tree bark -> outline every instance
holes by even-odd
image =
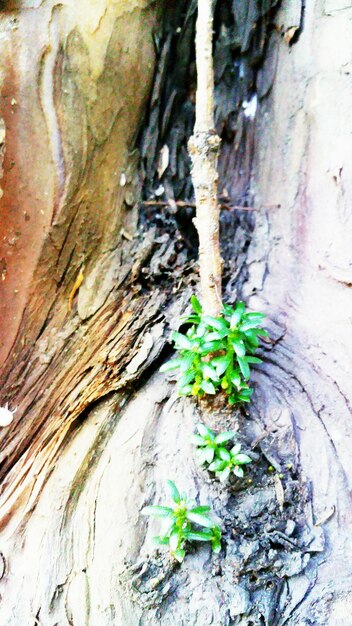
[[[277,325],[279,338],[267,361],[256,402],[270,429],[274,424],[278,404],[288,407],[284,427],[295,429],[303,480],[310,484],[313,508],[313,522],[322,526],[325,532],[325,551],[315,562],[318,567],[302,601],[288,621],[293,624],[309,623],[347,626],[351,620],[351,587],[349,582],[351,559],[351,470],[349,460],[351,440],[351,390],[349,379],[351,340],[349,312],[352,304],[350,284],[351,249],[346,237],[351,221],[352,185],[346,173],[352,154],[352,143],[345,138],[351,133],[351,122],[347,110],[352,100],[350,75],[352,21],[349,3],[327,2],[323,5],[315,2],[306,4],[302,31],[297,42],[290,47],[273,33],[269,49],[275,50],[277,70],[272,89],[268,97],[263,98],[258,117],[255,185],[257,206],[274,203],[278,208],[271,211],[259,210],[249,256],[249,287],[257,293],[251,300],[254,306],[264,306]],[[297,24],[290,21],[287,4],[278,15],[278,25],[284,33]],[[271,70],[264,64],[261,81],[264,86]],[[335,53],[331,51],[338,31],[340,41]],[[310,577],[310,566],[304,576]]]
[[[347,4],[309,2],[303,15],[301,4],[290,0],[277,12],[259,14],[257,2],[233,2],[234,31],[230,30],[229,3],[218,2],[216,13],[215,70],[217,95],[216,122],[223,144],[219,162],[220,193],[234,204],[255,204],[256,211],[222,213],[226,300],[244,297],[253,309],[267,312],[271,340],[263,348],[264,363],[255,369],[253,402],[248,411],[177,398],[173,384],[155,371],[167,353],[167,329],[176,327],[196,278],[170,211],[153,216],[157,225],[151,231],[147,213],[132,241],[134,218],[129,221],[138,156],[131,154],[152,81],[155,54],[152,39],[159,6],[140,3],[121,13],[119,3],[108,3],[110,12],[102,31],[93,28],[90,43],[76,34],[84,27],[79,13],[79,26],[60,21],[51,31],[46,24],[57,23],[46,5],[1,13],[1,21],[16,53],[30,22],[51,36],[57,31],[57,45],[47,50],[48,69],[38,72],[44,42],[21,51],[29,67],[36,65],[31,81],[17,78],[15,97],[8,88],[3,101],[6,132],[3,189],[10,202],[3,215],[9,220],[22,208],[29,182],[35,186],[35,208],[45,212],[46,228],[33,226],[30,259],[21,255],[20,243],[8,244],[12,224],[4,221],[6,276],[2,283],[10,310],[16,312],[1,377],[3,401],[19,407],[12,424],[1,432],[1,550],[2,556],[0,622],[10,626],[184,625],[245,626],[350,626],[350,479],[351,397],[348,372],[351,341],[349,331],[351,253],[348,236],[352,190],[347,174],[352,155],[349,142],[351,15]],[[212,557],[206,546],[187,556],[181,568],[171,564],[164,552],[156,553],[151,540],[158,528],[139,514],[145,504],[166,502],[168,477],[192,497],[211,504],[223,528],[224,544],[220,557]],[[251,449],[256,461],[247,482],[222,487],[196,466],[189,439],[197,420],[217,429],[236,428],[245,451]],[[168,31],[159,45],[159,64],[148,109],[148,125],[159,132],[154,149],[147,131],[142,137],[151,161],[169,137],[162,133],[171,104],[176,80],[168,81],[167,51],[176,51]],[[28,273],[17,311],[12,287],[16,269]],[[86,58],[101,42],[101,65],[93,73]],[[161,183],[181,187],[171,160]],[[28,117],[33,110],[33,123],[24,137],[13,124]],[[192,23],[192,4],[186,12],[178,50]],[[44,105],[39,106],[37,81],[45,73]],[[22,116],[11,112],[24,88]],[[44,139],[60,130],[56,150]],[[11,149],[16,156],[17,177],[11,180]],[[65,166],[60,170],[57,150],[60,143]],[[178,134],[184,109],[177,103]],[[33,143],[37,148],[31,160],[25,158]],[[58,170],[64,172],[64,185],[60,188]],[[339,39],[333,55],[330,43]],[[63,20],[65,8],[55,10]],[[54,64],[56,79],[49,81]],[[181,227],[184,214],[176,216]]]
[[[20,501],[30,507],[37,490],[33,490],[33,475],[43,481],[73,422],[93,399],[100,384],[109,392],[114,385],[112,346],[104,355],[99,351],[111,329],[118,334],[128,325],[129,311],[128,299],[133,300],[133,292],[127,293],[125,317],[120,300],[110,296],[113,287],[125,278],[129,265],[115,251],[122,236],[127,237],[126,248],[131,250],[136,226],[136,199],[138,192],[137,155],[132,153],[141,116],[144,111],[153,75],[155,52],[152,36],[158,7],[145,2],[131,4],[108,2],[103,6],[87,5],[83,20],[77,4],[56,5],[48,2],[37,8],[24,6],[2,13],[4,58],[3,110],[6,132],[4,155],[2,243],[6,273],[1,284],[3,310],[1,320],[4,354],[14,343],[2,371],[2,402],[18,408],[13,425],[1,433],[1,475],[5,479],[1,507],[3,524]],[[108,375],[100,380],[93,372],[92,355]],[[135,257],[134,270],[138,274],[138,261]],[[84,383],[85,371],[91,381]],[[16,80],[11,82],[11,76],[16,70]],[[133,331],[125,340],[133,339]]]

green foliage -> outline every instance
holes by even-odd
[[[249,402],[252,392],[247,382],[250,376],[250,364],[255,363],[260,363],[261,359],[253,356],[259,344],[259,337],[269,334],[260,326],[266,315],[256,312],[246,312],[245,304],[239,301],[234,308],[228,305],[224,305],[222,315],[217,318],[202,314],[202,308],[197,298],[193,295],[190,300],[194,312],[183,321],[192,325],[185,334],[178,332],[172,332],[172,339],[180,356],[169,361],[162,366],[161,371],[179,370],[178,386],[180,395],[193,395],[201,397],[206,394],[214,395],[217,391],[222,390],[227,394],[229,404],[234,404],[240,402]]]
[[[253,461],[248,455],[241,453],[241,444],[235,444],[229,451],[226,446],[235,436],[235,431],[228,431],[220,433],[216,435],[212,430],[203,424],[197,424],[198,434],[192,435],[192,442],[198,447],[197,454],[200,464],[205,465],[210,472],[214,472],[216,477],[222,482],[226,480],[232,472],[238,478],[244,477],[244,471],[242,466]]]
[[[194,312],[183,321],[191,326],[185,334],[173,331],[172,338],[179,355],[162,366],[161,371],[179,370],[178,385],[180,395],[192,395],[201,397],[206,394],[213,395],[222,390],[227,394],[229,404],[240,402],[249,402],[252,392],[248,384],[251,364],[262,362],[254,355],[259,343],[259,337],[269,335],[260,325],[266,316],[257,312],[247,312],[244,303],[239,301],[234,308],[225,304],[219,317],[204,315],[199,300],[193,295],[190,300]],[[174,506],[147,506],[142,514],[165,518],[165,527],[162,534],[154,539],[160,544],[169,546],[171,555],[181,563],[184,559],[189,542],[210,542],[214,552],[219,552],[221,548],[221,529],[211,521],[209,506],[194,506],[188,502],[185,494],[181,495],[173,482],[168,481]],[[197,447],[198,460],[223,483],[232,474],[241,479],[244,475],[243,466],[253,461],[249,456],[241,452],[241,444],[233,442],[235,431],[228,431],[217,434],[203,424],[197,424],[198,433],[192,435],[192,441]]]
[[[210,519],[210,506],[193,506],[187,500],[185,494],[180,494],[175,484],[169,480],[168,483],[174,505],[172,507],[160,506],[146,506],[141,513],[165,519],[165,527],[162,534],[153,539],[160,545],[169,545],[170,553],[177,561],[182,562],[185,556],[188,542],[210,542],[214,552],[217,553],[221,550],[221,529]]]

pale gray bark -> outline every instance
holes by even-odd
[[[326,536],[326,548],[320,562],[312,589],[290,620],[290,624],[322,624],[332,626],[348,626],[351,622],[351,529],[352,517],[350,452],[352,437],[350,372],[352,340],[350,311],[352,306],[351,277],[352,255],[350,243],[352,186],[348,171],[352,157],[350,105],[352,101],[352,84],[350,78],[352,51],[352,15],[349,3],[331,2],[307,2],[304,18],[304,27],[297,43],[291,47],[279,42],[276,75],[270,95],[261,102],[258,115],[256,172],[254,182],[258,209],[265,204],[279,205],[277,209],[258,211],[254,236],[249,253],[249,280],[246,294],[255,289],[256,295],[251,298],[252,306],[265,308],[277,325],[280,339],[272,351],[263,373],[255,403],[270,428],[273,424],[273,413],[278,405],[287,406],[296,432],[303,478],[311,484],[313,503],[313,521],[317,522],[335,512],[323,525]],[[278,24],[284,32],[291,25],[284,10],[278,15]]]

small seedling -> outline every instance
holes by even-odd
[[[175,484],[171,480],[167,480],[171,492],[171,496],[174,503],[173,507],[159,506],[148,506],[143,509],[142,514],[163,518],[165,522],[164,532],[153,539],[160,545],[169,545],[171,556],[181,563],[184,559],[186,552],[188,543],[197,542],[210,542],[212,547],[213,552],[218,553],[221,548],[221,531],[219,526],[215,525],[210,516],[210,506],[193,506],[187,499],[186,494],[180,494]]]
[[[178,332],[172,332],[172,339],[180,356],[164,364],[160,370],[164,372],[179,368],[180,374],[178,381],[179,394],[184,396],[193,395],[201,397],[207,394],[214,395],[217,391],[222,390],[227,394],[229,404],[234,404],[240,402],[249,402],[252,392],[247,382],[250,376],[250,364],[255,363],[261,363],[261,359],[253,356],[259,344],[258,336],[264,336],[268,334],[260,325],[266,315],[255,312],[246,312],[244,302],[238,302],[235,308],[224,304],[222,315],[217,318],[202,314],[202,308],[197,298],[193,295],[190,300],[194,312],[183,321],[192,325],[185,334]]]
[[[235,437],[235,431],[228,431],[220,433],[216,435],[212,430],[203,424],[197,424],[198,434],[193,434],[192,441],[198,448],[197,453],[198,459],[201,465],[207,465],[207,469],[211,472],[214,472],[216,477],[223,483],[232,473],[239,478],[244,477],[244,471],[242,466],[253,461],[248,455],[241,453],[241,444],[238,443],[229,450],[224,446]]]
[[[191,440],[197,447],[197,457],[200,464],[204,465],[205,463],[209,464],[213,462],[215,458],[220,458],[219,455],[221,450],[225,449],[224,445],[234,438],[236,434],[235,431],[229,431],[223,432],[217,435],[208,427],[203,424],[199,423],[196,427],[198,431],[198,434],[193,434]]]
[[[241,453],[241,444],[236,444],[231,450],[223,449],[220,451],[219,456],[214,462],[209,465],[208,470],[215,473],[215,476],[222,482],[225,482],[232,472],[237,478],[243,478],[244,474],[243,465],[253,462],[252,460],[248,455]]]

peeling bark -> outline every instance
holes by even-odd
[[[25,335],[27,344],[36,341],[45,321],[58,297],[67,298],[82,266],[88,279],[99,256],[113,249],[121,226],[133,235],[136,227],[134,167],[129,152],[133,144],[152,80],[155,54],[151,33],[156,13],[154,5],[147,1],[127,2],[104,1],[99,5],[93,2],[57,2],[48,0],[39,4],[23,2],[8,5],[0,14],[1,40],[1,116],[4,121],[3,167],[1,207],[0,256],[7,269],[0,284],[1,291],[0,364],[12,349],[10,360],[16,352],[15,339],[18,334]],[[127,167],[130,171],[125,187],[120,186],[120,177]],[[50,277],[46,274],[48,265],[53,268]]]
[[[1,371],[2,401],[19,408],[11,428],[1,432],[0,474],[3,480],[2,523],[6,521],[19,502],[31,506],[74,421],[90,402],[114,388],[119,369],[114,367],[120,348],[114,349],[114,336],[126,332],[133,307],[133,289],[116,297],[111,294],[129,275],[131,283],[135,282],[145,250],[154,246],[147,238],[138,255],[128,258],[136,228],[139,181],[135,140],[149,94],[155,62],[153,34],[161,7],[142,0],[138,2],[113,2],[85,4],[84,12],[79,4],[44,2],[37,8],[25,5],[1,13],[3,60],[1,112],[6,126],[4,149],[1,242],[6,274],[1,284],[1,339],[3,356],[13,347]],[[119,242],[126,232],[131,240],[119,248]],[[33,488],[33,475],[38,476],[37,488]],[[93,358],[103,376],[94,371]],[[135,341],[132,332],[124,338]]]

